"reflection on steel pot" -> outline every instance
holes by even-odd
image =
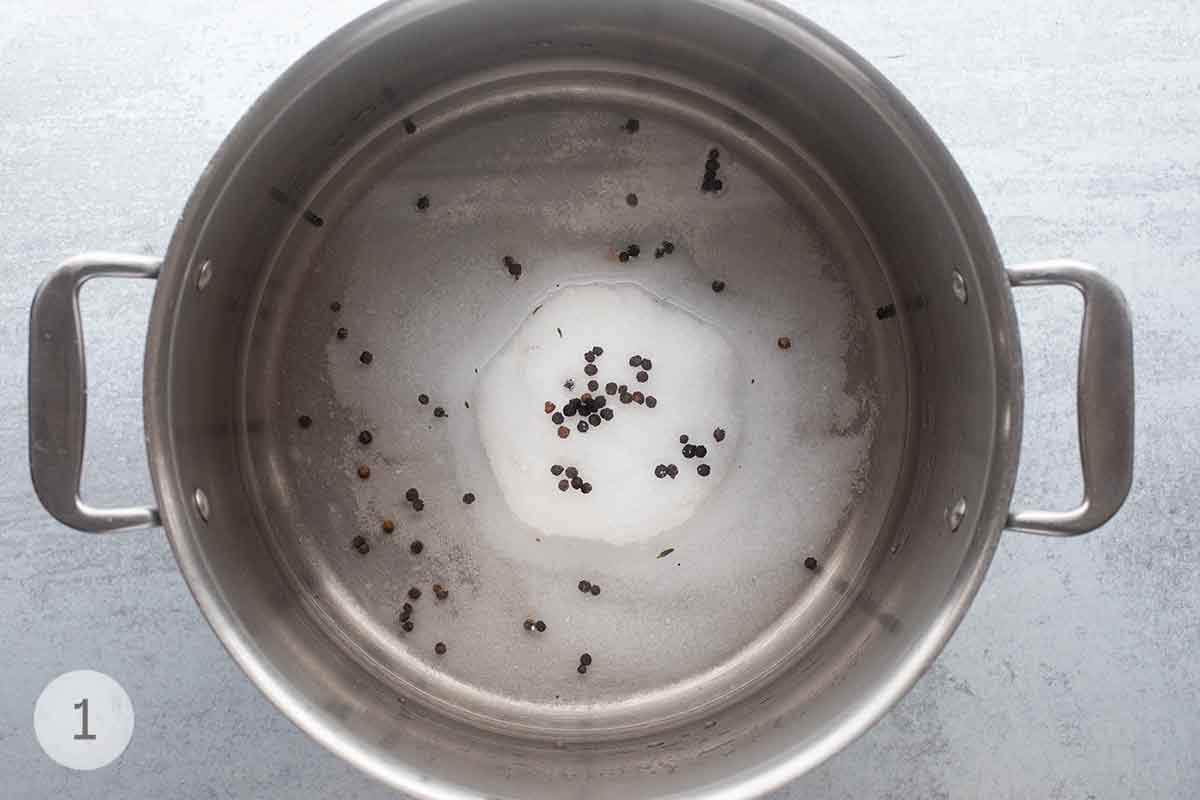
[[[30,454],[34,484],[47,510],[71,527],[98,532],[163,524],[196,600],[235,660],[283,712],[324,745],[381,780],[422,798],[738,798],[762,793],[806,771],[862,733],[909,688],[948,640],[982,580],[1003,528],[1067,537],[1100,527],[1124,502],[1132,472],[1133,376],[1130,320],[1121,292],[1090,267],[1067,260],[1004,268],[981,210],[956,166],[921,118],[877,72],[823,31],[768,0],[410,2],[383,6],[332,36],[280,77],[226,139],[189,200],[164,261],[101,253],[68,260],[34,299],[30,344]],[[158,508],[98,509],[79,500],[86,385],[77,299],[79,284],[97,275],[156,279],[144,373],[145,428]],[[1009,511],[1021,434],[1023,370],[1010,286],[1074,285],[1086,300],[1079,365],[1079,429],[1086,498],[1074,511]]]

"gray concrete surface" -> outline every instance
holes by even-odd
[[[802,9],[871,59],[908,95],[944,138],[973,183],[1009,261],[1068,255],[1098,263],[1125,288],[1135,311],[1138,407],[1137,475],[1132,496],[1117,520],[1095,535],[1062,542],[1007,533],[977,603],[941,659],[897,709],[851,748],[771,798],[1186,798],[1200,796],[1200,504],[1194,484],[1200,450],[1200,335],[1194,322],[1200,303],[1200,21],[1193,0],[1154,2],[983,0],[966,4],[904,0],[890,3],[809,2]],[[0,3],[0,527],[0,796],[18,798],[378,798],[394,796],[319,748],[276,712],[235,667],[201,617],[176,570],[161,530],[95,539],[52,523],[32,495],[26,464],[25,382],[28,303],[39,280],[62,258],[91,247],[161,253],[191,185],[226,130],[270,80],[321,37],[370,6],[369,0],[200,0],[20,3]],[[140,359],[150,288],[104,284],[85,290],[93,400],[85,487],[96,502],[150,499],[140,436]],[[1028,374],[1028,421],[1018,498],[1020,504],[1067,504],[1080,486],[1074,431],[1073,361],[1081,305],[1067,292],[1024,290],[1019,296]],[[118,762],[95,773],[69,773],[41,754],[32,734],[32,708],[41,687],[59,673],[80,667],[108,671],[128,689],[138,714],[133,743]]]

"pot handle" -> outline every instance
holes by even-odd
[[[1073,536],[1086,533],[1103,525],[1120,509],[1131,487],[1133,468],[1134,413],[1134,377],[1131,321],[1127,302],[1120,289],[1089,264],[1066,260],[1053,260],[1009,267],[1007,271],[1011,286],[1069,285],[1081,292],[1085,303],[1079,355],[1077,415],[1084,488],[1082,503],[1070,511],[1010,511],[1006,528],[1048,536]]]
[[[83,334],[79,310],[79,290],[82,284],[93,277],[157,278],[162,261],[152,257],[106,253],[89,253],[67,260],[41,284],[34,296],[31,312],[29,355],[29,446],[32,481],[41,503],[56,519],[78,530],[97,533],[159,525],[159,512],[151,507],[97,508],[87,505],[79,496],[85,439],[87,385],[86,380]]]

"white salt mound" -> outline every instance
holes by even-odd
[[[556,291],[531,315],[481,372],[476,403],[482,442],[497,481],[511,510],[525,523],[546,534],[588,538],[619,544],[645,539],[686,522],[711,495],[734,464],[741,419],[738,389],[745,386],[732,348],[720,330],[687,311],[630,283],[577,285]],[[588,380],[596,380],[615,417],[582,434],[577,430],[579,415],[565,419],[571,435],[563,440],[543,405],[550,400],[560,412],[569,399],[587,391]],[[562,492],[550,468],[554,465],[574,466],[593,489],[589,495],[574,489]],[[609,381],[657,398],[657,407],[620,403],[618,397],[604,394]],[[708,447],[707,458],[684,459],[679,441],[681,433]],[[635,354],[652,360],[647,383],[639,383],[628,360]],[[596,376],[586,376],[584,354],[598,345],[604,353],[595,359]],[[677,464],[678,478],[657,478],[653,472],[658,464]],[[719,426],[728,432],[724,442],[716,445],[711,434]],[[712,468],[707,478],[696,473],[701,462]],[[573,391],[563,387],[568,378],[576,382]]]

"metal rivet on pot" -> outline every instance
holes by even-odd
[[[960,303],[966,304],[968,299],[967,288],[965,279],[959,270],[955,269],[952,274],[952,285],[953,293]]]
[[[957,531],[959,528],[966,514],[967,508],[967,504],[965,498],[960,498],[954,505],[947,510],[946,515],[947,523],[951,531]]]
[[[210,282],[212,277],[212,263],[209,259],[200,264],[196,280],[196,287],[198,291],[204,291]]]
[[[210,515],[210,505],[206,494],[201,488],[195,489],[193,498],[196,509],[200,517],[203,521],[208,522]]]

